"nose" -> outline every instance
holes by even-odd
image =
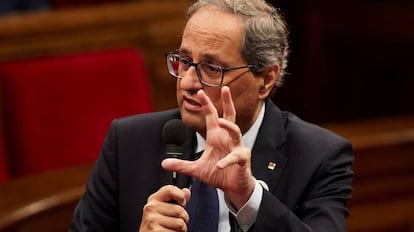
[[[197,90],[202,88],[203,86],[199,80],[195,67],[190,67],[182,78],[178,79],[180,88],[186,90]]]

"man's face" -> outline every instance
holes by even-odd
[[[189,20],[184,30],[180,50],[181,55],[191,59],[195,63],[202,61],[221,66],[225,68],[237,67],[247,65],[241,54],[241,44],[244,32],[244,23],[240,17],[216,8],[204,7],[196,12]],[[263,85],[263,78],[259,77],[254,77],[248,68],[244,68],[224,73],[223,85],[229,86],[231,91],[237,114],[236,122],[244,133],[254,122],[260,110],[260,107],[263,101],[259,96],[260,87]],[[195,68],[193,66],[185,73],[184,78],[177,79],[177,100],[181,113],[183,122],[203,135],[205,134],[205,120],[203,111],[195,95],[199,89],[203,89],[218,110],[219,116],[222,116],[222,109],[220,91],[220,87],[213,87],[203,86],[198,79]]]

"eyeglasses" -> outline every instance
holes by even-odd
[[[229,68],[224,68],[220,66],[212,64],[202,61],[198,63],[194,63],[191,59],[185,57],[181,57],[176,51],[172,51],[165,54],[168,70],[171,75],[176,78],[183,78],[186,72],[192,66],[194,66],[199,80],[203,85],[214,87],[218,87],[222,84],[224,75],[225,72],[239,69],[248,68],[253,68],[257,65],[249,65],[237,67]]]

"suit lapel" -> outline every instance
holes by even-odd
[[[252,172],[256,179],[264,181],[268,186],[270,191],[274,190],[277,184],[278,180],[282,174],[288,159],[284,151],[286,139],[286,135],[284,127],[284,124],[286,120],[283,116],[281,112],[270,100],[266,100],[266,105],[264,118],[258,133],[255,144],[252,151]]]

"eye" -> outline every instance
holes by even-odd
[[[217,78],[221,78],[221,76],[222,68],[219,66],[211,64],[205,63],[200,63],[202,71],[210,77]]]
[[[185,70],[189,69],[191,65],[191,61],[186,58],[180,58],[180,66]]]

